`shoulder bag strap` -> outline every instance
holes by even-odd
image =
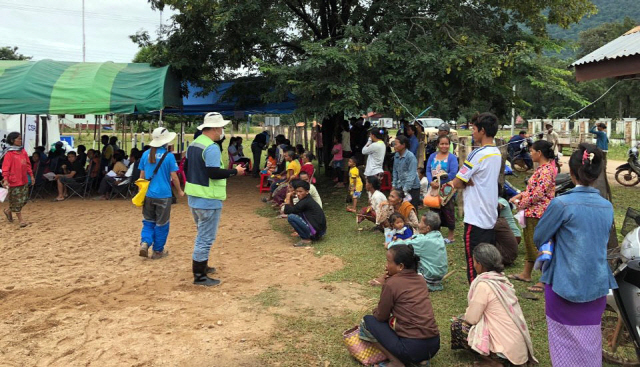
[[[168,155],[169,151],[166,151],[161,158],[153,172],[153,174],[151,178],[149,178],[149,182],[150,181],[154,178],[162,164],[167,155]]]

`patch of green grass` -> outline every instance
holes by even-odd
[[[282,297],[281,291],[278,286],[271,286],[264,291],[253,297],[253,303],[257,303],[261,305],[266,308],[267,307],[275,307],[279,306],[283,296]]]
[[[628,157],[628,155],[629,145],[624,144],[618,145],[614,145],[610,144],[607,156],[608,159],[624,161],[626,162]],[[610,168],[609,166],[608,169]]]
[[[366,304],[359,305],[371,310],[376,306],[380,288],[366,285],[369,280],[382,274],[385,261],[385,252],[382,233],[367,231],[373,224],[369,222],[362,222],[363,231],[358,231],[353,214],[345,211],[346,189],[333,189],[333,184],[325,179],[323,170],[315,175],[319,180],[318,189],[322,198],[328,223],[328,233],[321,241],[313,245],[315,253],[321,255],[328,254],[340,257],[345,267],[320,278],[325,282],[351,282],[363,285],[363,296],[371,300]],[[358,366],[357,362],[351,358],[342,342],[341,333],[358,323],[364,314],[336,310],[332,317],[321,319],[303,314],[296,317],[281,318],[282,328],[269,340],[277,340],[282,344],[275,348],[264,348],[271,351],[262,356],[266,364],[280,363],[285,366],[322,365],[327,361],[333,366]],[[465,274],[465,260],[462,237],[462,218],[458,217],[454,244],[447,246],[449,270],[456,272],[444,282],[444,291],[430,293],[434,312],[441,334],[441,349],[432,362],[432,366],[469,366],[473,360],[473,355],[465,351],[451,351],[450,346],[450,318],[466,312],[468,285]],[[550,366],[546,321],[544,309],[544,297],[540,295],[539,300],[529,300],[519,296],[520,303],[529,327],[537,358],[542,366]],[[628,206],[640,209],[640,196],[636,188],[626,188],[614,185],[613,192],[616,222],[621,223]],[[516,264],[506,270],[507,275],[522,271],[525,245],[521,244]],[[517,187],[524,188],[524,180],[530,175],[519,173],[517,177],[509,177],[509,181]],[[290,228],[284,220],[272,219],[275,230],[289,232]],[[531,283],[516,282],[514,284],[518,296],[522,294]],[[257,210],[262,215],[275,218],[275,211],[267,207]],[[359,203],[359,208],[366,204],[364,197]],[[541,274],[537,272],[533,274],[536,280]]]

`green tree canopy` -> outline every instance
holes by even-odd
[[[30,56],[26,56],[21,54],[16,51],[18,51],[18,47],[14,46],[15,47],[7,46],[5,47],[0,47],[0,60],[30,60],[31,58]]]
[[[478,101],[501,115],[511,104],[511,86],[515,83],[541,83],[541,87],[571,96],[571,92],[560,78],[547,78],[557,72],[552,66],[540,64],[537,57],[545,47],[552,46],[547,37],[546,26],[550,23],[565,27],[596,11],[589,0],[488,0],[484,1],[446,0],[232,0],[203,1],[173,0],[149,0],[153,8],[168,6],[177,11],[171,26],[165,27],[163,37],[153,41],[147,33],[139,33],[131,38],[145,49],[145,59],[157,64],[171,64],[186,80],[209,89],[218,81],[245,75],[260,75],[274,90],[263,97],[274,101],[289,91],[296,95],[302,112],[339,116],[373,109],[398,115],[404,114],[396,95],[416,113],[428,105],[434,105],[436,113],[444,118],[457,117],[460,109]]]

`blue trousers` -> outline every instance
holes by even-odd
[[[427,339],[416,339],[399,337],[386,321],[382,322],[377,320],[373,315],[366,315],[363,319],[366,328],[375,338],[381,345],[396,357],[405,363],[418,363],[433,358],[437,353],[440,347],[440,337],[438,336]]]
[[[144,242],[152,246],[153,251],[163,252],[168,237],[170,225],[170,215],[172,198],[167,198],[159,199],[146,197],[143,207],[143,225],[141,233],[141,243]]]
[[[305,220],[301,217],[295,214],[289,214],[287,218],[288,221],[293,228],[298,234],[300,238],[306,240],[311,238],[311,232],[309,227]]]
[[[197,234],[195,241],[192,259],[198,262],[202,262],[208,260],[211,247],[216,238],[220,218],[222,209],[202,209],[190,208],[197,227]]]

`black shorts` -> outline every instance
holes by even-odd
[[[483,243],[487,243],[495,245],[495,233],[494,229],[484,229],[464,222],[464,232],[463,237],[464,241],[465,253],[467,268],[467,277],[470,284],[475,278],[477,274],[473,266],[473,251],[478,244]]]

